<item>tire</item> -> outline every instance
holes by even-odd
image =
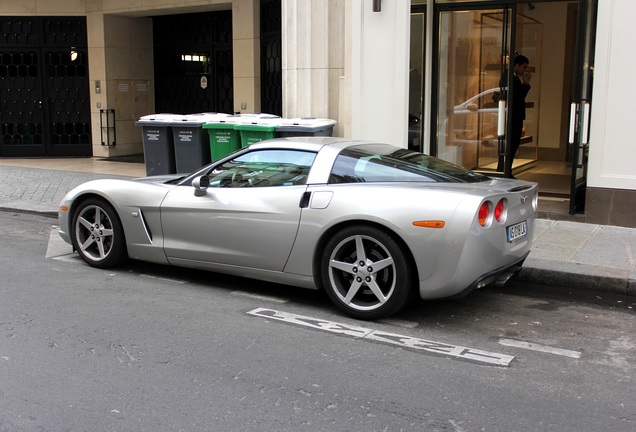
[[[388,316],[402,309],[410,299],[413,292],[411,271],[408,256],[399,244],[388,234],[377,228],[363,225],[345,228],[334,235],[327,243],[321,259],[321,274],[322,284],[331,301],[341,310],[353,317],[359,319],[370,320]]]
[[[91,266],[104,269],[114,267],[128,259],[124,232],[121,222],[114,208],[103,199],[92,198],[81,203],[73,215],[71,231],[73,245],[83,260]]]

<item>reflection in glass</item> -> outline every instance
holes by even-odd
[[[504,29],[503,10],[487,10],[482,11],[457,11],[440,13],[440,39],[438,73],[439,77],[437,115],[437,156],[443,159],[466,168],[489,172],[497,172],[500,149],[498,144],[498,100],[506,98],[505,84],[508,65],[515,51],[531,58],[531,65],[534,76],[532,82],[533,89],[527,100],[526,130],[521,147],[515,159],[515,168],[537,161],[537,132],[541,50],[541,24],[518,14],[516,18],[516,51],[502,45],[505,39],[510,40],[509,28]]]

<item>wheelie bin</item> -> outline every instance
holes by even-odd
[[[144,152],[145,167],[147,176],[170,174],[176,173],[174,143],[173,134],[169,124],[182,118],[182,115],[162,113],[143,116],[134,124],[141,127]]]
[[[276,128],[277,136],[282,137],[307,136],[332,136],[334,127],[336,123],[335,120],[320,118],[306,117],[302,118],[282,119],[281,123]]]
[[[210,145],[209,147],[208,135],[203,128],[204,124],[226,114],[208,113],[202,113],[200,114],[193,114],[184,116],[180,121],[176,121],[169,124],[172,129],[174,142],[175,162],[177,173],[187,173],[192,172],[205,165],[211,162]]]

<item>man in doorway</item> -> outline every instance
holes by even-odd
[[[506,164],[510,177],[515,178],[512,174],[513,161],[519,147],[523,132],[523,124],[526,114],[526,97],[531,88],[530,81],[532,75],[529,69],[529,59],[523,55],[517,55],[514,59],[514,74],[512,88],[512,107],[510,117],[512,125],[512,130],[510,140],[510,155],[507,159]]]

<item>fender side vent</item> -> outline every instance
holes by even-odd
[[[146,221],[142,211],[139,208],[139,213],[142,224],[142,225],[150,243],[154,242],[153,241],[153,238],[151,230]]]

